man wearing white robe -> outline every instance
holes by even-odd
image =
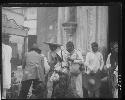
[[[9,37],[5,37],[7,36],[3,37],[2,46],[2,65],[3,69],[2,67],[2,72],[3,76],[2,74],[3,78],[3,85],[2,89],[3,87],[2,99],[6,99],[6,90],[10,88],[11,86],[11,64],[10,60],[11,62],[12,52],[12,48],[8,45],[9,43]]]
[[[76,73],[78,75],[73,75],[72,73],[71,77],[71,82],[74,94],[77,96],[80,96],[78,97],[83,98],[83,94],[82,83],[82,72],[79,70],[81,66],[81,64],[85,63],[84,62],[82,54],[79,50],[75,50],[74,47],[74,46],[73,42],[69,41],[68,43],[67,41],[66,47],[68,52],[67,53],[67,60],[70,61],[70,66],[69,64],[70,68],[70,72]]]
[[[91,45],[92,47],[92,51],[87,53],[86,58],[85,64],[87,67],[87,74],[92,73],[90,72],[96,73],[100,70],[102,70],[104,65],[103,56],[101,53],[101,52],[98,51],[98,44],[95,42],[94,41]],[[99,97],[99,93],[100,95],[99,90],[98,90],[96,91],[95,92],[95,96],[98,97]],[[89,95],[89,97],[93,97],[94,94],[92,92],[88,91]]]

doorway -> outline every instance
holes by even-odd
[[[112,42],[117,41],[118,42],[121,35],[121,10],[122,12],[121,7],[120,5],[111,5],[113,6],[109,6],[109,28],[108,43],[108,52],[110,52],[110,51],[109,47],[110,49],[109,44]]]

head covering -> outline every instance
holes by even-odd
[[[35,50],[37,53],[41,54],[41,50],[37,44],[35,42],[30,50],[30,51],[34,50],[33,51]]]
[[[116,47],[118,47],[118,43],[116,42],[112,42],[110,45],[110,47],[114,49]]]
[[[32,49],[39,49],[40,50],[39,46],[35,43],[32,45]]]
[[[58,46],[62,46],[63,45],[56,42],[56,38],[52,37],[49,42],[44,42],[45,44]]]
[[[97,42],[93,42],[91,45],[92,47],[96,47],[94,46],[98,47],[98,43]]]
[[[72,41],[68,41],[66,45],[67,47],[70,46],[74,46],[73,42]]]
[[[101,84],[101,80],[97,77],[94,75],[86,75],[86,73],[83,77],[83,85],[87,90],[91,91],[95,91],[100,88]]]
[[[118,47],[118,43],[116,42],[115,42],[113,47]]]

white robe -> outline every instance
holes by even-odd
[[[95,52],[97,53],[92,52],[88,52],[86,56],[85,66],[86,64],[87,68],[88,66],[87,73],[91,73],[89,72],[94,71],[96,73],[99,69],[102,70],[104,65],[103,56],[100,52]]]
[[[2,60],[3,64],[2,67],[3,65],[2,71],[3,69],[3,88],[5,88],[9,89],[11,86],[11,62],[10,62],[12,55],[12,48],[10,46],[3,44],[2,45]]]
[[[70,58],[75,60],[74,61],[71,65],[70,68],[71,71],[72,66],[79,66],[80,68],[80,65],[78,65],[84,63],[84,61],[81,51],[77,50],[74,50],[73,54],[71,55],[67,52],[67,57],[70,55]],[[82,72],[74,79],[75,81],[75,83],[76,91],[80,98],[83,98],[83,94],[82,83]]]

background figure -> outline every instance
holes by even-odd
[[[11,85],[11,63],[12,53],[12,49],[9,45],[9,35],[2,34],[2,68],[3,66],[2,70],[3,82],[2,87],[3,85],[2,89],[3,87],[2,95],[2,99],[6,99],[6,93],[7,89],[10,89]]]
[[[92,51],[87,53],[86,58],[85,64],[87,67],[87,74],[89,75],[94,74],[91,76],[95,75],[97,75],[94,77],[99,78],[98,75],[95,74],[99,74],[97,73],[102,70],[104,65],[103,56],[98,50],[98,44],[95,42],[94,41],[91,45],[92,49]],[[97,87],[96,91],[88,91],[89,98],[90,97],[94,97],[94,93],[95,95],[95,97],[99,97],[100,96],[100,92],[98,88]],[[95,84],[94,80],[90,80],[91,83]]]
[[[84,61],[82,55],[82,54],[79,50],[75,50],[74,47],[74,46],[73,42],[69,41],[68,43],[67,41],[66,48],[68,52],[67,53],[67,61],[69,62],[69,66],[71,75],[71,84],[74,94],[79,96],[81,99],[83,97],[82,82],[82,72],[80,70]]]
[[[113,93],[111,94],[112,96],[113,97],[118,97],[118,93],[117,92],[118,88],[117,84],[118,86],[117,82],[118,78],[118,43],[116,42],[114,42],[110,44],[111,52],[109,54],[107,58],[105,69],[106,71],[107,69],[109,77],[109,81],[110,93]]]
[[[18,92],[18,97],[21,89],[21,84],[23,76],[23,71],[22,66],[17,66],[17,70],[15,72],[14,70],[14,75],[13,80],[13,82],[15,77],[15,83],[17,84]],[[12,77],[12,76],[11,75],[11,77]]]
[[[41,54],[40,56],[41,51],[38,47],[37,44],[33,44],[33,46],[29,52],[27,53],[26,53],[23,63],[23,67],[25,67],[24,69],[24,73],[22,81],[22,87],[20,92],[19,99],[26,99],[27,97],[27,95],[29,91],[30,87],[33,81],[33,89],[35,89],[39,83],[39,81],[43,82],[43,83],[45,82],[44,73],[44,67],[43,60],[44,60],[41,56]]]
[[[17,70],[15,72],[16,82],[21,83],[23,77],[23,73],[22,66],[17,66]]]

